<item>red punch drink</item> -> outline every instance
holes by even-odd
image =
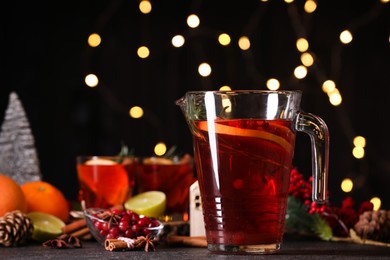
[[[87,207],[108,208],[119,205],[122,205],[131,195],[134,183],[135,174],[134,163],[132,160],[124,159],[121,157],[77,157],[77,169],[79,184],[79,200],[84,200]]]
[[[189,188],[195,181],[193,169],[193,161],[191,156],[185,155],[180,161],[176,162],[169,159],[154,157],[146,158],[138,165],[137,178],[138,192],[143,192],[156,190],[164,192],[167,197],[166,211],[165,213],[170,216],[177,215],[183,217],[188,214],[189,202]]]
[[[290,120],[230,119],[218,119],[214,121],[195,121],[194,147],[197,170],[203,205],[205,225],[209,249],[213,251],[212,244],[228,248],[230,244],[246,246],[249,252],[251,245],[264,245],[276,250],[282,241],[290,172],[292,163],[295,140],[295,133],[292,129]]]
[[[301,91],[242,90],[230,91],[190,91],[175,103],[180,106],[193,137],[195,159],[201,196],[208,250],[213,253],[226,254],[271,254],[279,251],[282,243],[290,175],[295,145],[295,133],[302,132],[310,136],[311,146],[311,155],[313,182],[312,199],[317,203],[324,203],[327,199],[326,195],[328,172],[329,148],[329,133],[325,122],[319,117],[313,114],[304,112],[300,109]]]

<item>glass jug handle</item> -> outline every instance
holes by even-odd
[[[312,199],[317,203],[323,203],[327,201],[328,172],[329,152],[329,134],[327,126],[323,120],[317,116],[309,113],[302,112],[298,112],[295,121],[295,129],[298,131],[303,132],[309,135],[311,142],[312,164],[312,172],[313,176],[312,181]]]

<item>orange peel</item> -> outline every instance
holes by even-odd
[[[226,125],[215,122],[214,125],[215,129],[215,133],[222,134],[237,136],[247,137],[251,137],[263,139],[277,144],[284,148],[287,151],[292,151],[293,147],[288,141],[283,138],[279,136],[262,130],[248,129],[239,128]],[[208,124],[207,121],[200,121],[197,125],[199,129],[204,131],[209,132]]]

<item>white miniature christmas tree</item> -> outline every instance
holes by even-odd
[[[1,129],[0,134],[0,173],[10,176],[13,179],[20,184],[32,181],[41,180],[41,176],[38,157],[35,147],[35,143],[30,126],[23,107],[16,93],[14,92],[10,92],[9,101]]]

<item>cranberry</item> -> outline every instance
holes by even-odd
[[[127,221],[121,220],[119,223],[119,229],[123,231],[127,230],[129,226],[129,222]]]
[[[139,227],[147,227],[149,225],[150,221],[148,217],[142,217],[144,218],[140,218],[137,223]]]
[[[130,229],[132,228],[128,229],[127,229],[124,234],[125,237],[131,238],[136,237],[134,235],[136,234]]]
[[[146,236],[152,233],[152,231],[151,230],[147,228],[143,228],[142,231],[144,236]]]
[[[134,212],[131,216],[131,219],[133,222],[134,223],[138,222],[139,218],[139,215],[135,213]]]
[[[269,127],[269,123],[267,121],[263,121],[263,124],[262,122],[261,127],[265,130],[267,130]]]
[[[131,221],[131,216],[130,216],[126,214],[121,217],[120,221],[124,221],[129,222]]]
[[[240,179],[235,179],[233,182],[233,186],[235,189],[239,189],[238,190],[243,188],[245,183],[244,184],[244,180]]]
[[[121,215],[122,214],[121,210],[117,209],[113,209],[112,211],[111,209],[111,213],[117,215]]]
[[[118,226],[113,226],[109,231],[109,235],[110,233],[113,237],[114,235],[114,238],[118,237],[118,236],[120,232],[120,230]]]
[[[150,222],[149,227],[157,227],[161,224],[155,219],[152,219]]]
[[[100,230],[99,232],[101,236],[102,236],[106,237],[108,233],[108,230]]]
[[[131,226],[131,230],[135,233],[139,231],[139,229],[138,225],[135,224]]]
[[[108,235],[107,233],[106,239],[114,239],[118,237],[119,236],[112,235],[114,234],[109,233]]]
[[[102,222],[101,229],[101,230],[108,231],[110,228],[110,223],[108,222],[104,222],[103,224]]]
[[[102,222],[96,220],[93,222],[95,227],[97,230],[101,230],[102,228]]]

